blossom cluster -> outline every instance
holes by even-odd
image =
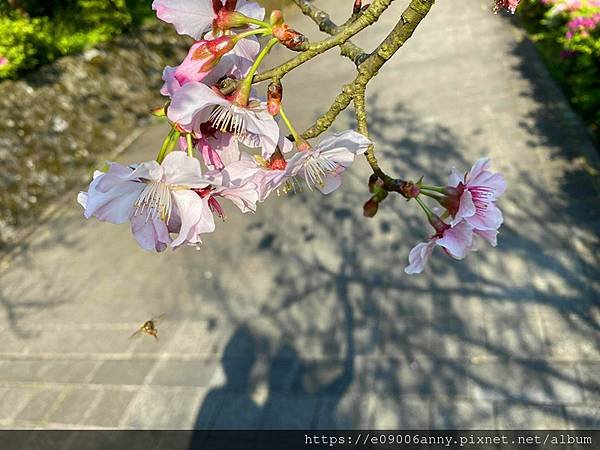
[[[202,235],[215,230],[214,216],[224,217],[222,201],[229,200],[244,213],[252,212],[274,192],[295,190],[305,186],[329,194],[340,186],[342,173],[352,164],[356,155],[365,152],[371,143],[365,136],[350,130],[324,136],[319,143],[310,143],[300,137],[281,107],[282,89],[280,83],[270,85],[268,99],[261,98],[252,87],[253,77],[262,60],[273,46],[280,43],[291,48],[305,44],[304,37],[284,23],[281,13],[277,11],[265,22],[265,10],[256,3],[242,0],[154,0],[152,7],[160,19],[173,25],[179,34],[188,35],[196,40],[180,65],[164,68],[162,94],[169,99],[166,106],[156,110],[156,114],[168,117],[171,128],[155,160],[127,166],[111,162],[106,172],[96,172],[87,192],[80,193],[78,200],[85,210],[83,215],[116,224],[130,222],[133,235],[142,248],[157,252],[187,244],[199,246]],[[279,117],[287,124],[295,143],[285,137],[277,121]],[[232,93],[224,93],[224,83],[236,86]],[[264,47],[256,36],[271,36]]]
[[[503,9],[507,10],[514,14],[521,0],[497,0],[495,1],[494,12],[498,12]]]
[[[593,32],[598,29],[600,22],[600,0],[541,0],[542,3],[550,7],[547,13],[547,17],[554,20],[561,20],[565,22],[565,37],[566,41],[571,41],[576,38],[590,38]]]
[[[404,269],[407,274],[421,273],[435,247],[439,246],[450,256],[458,260],[465,258],[470,252],[477,249],[477,240],[482,240],[496,247],[498,231],[503,222],[503,216],[495,202],[506,191],[506,182],[501,174],[491,172],[489,157],[477,160],[468,173],[462,174],[453,168],[446,186],[427,186],[420,182],[416,184],[413,196],[422,208],[435,231],[434,235],[429,239],[416,245],[409,253],[409,265]],[[432,211],[421,199],[421,194],[434,199],[444,208],[441,217]]]

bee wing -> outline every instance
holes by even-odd
[[[166,314],[163,313],[156,317],[150,320],[156,324],[165,318]]]
[[[131,339],[141,336],[141,335],[144,329],[140,328],[131,335],[130,338]]]

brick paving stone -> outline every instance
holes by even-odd
[[[0,273],[0,329],[5,337],[0,350],[0,425],[20,427],[68,425],[108,427],[245,428],[306,425],[317,428],[443,427],[459,422],[466,427],[490,427],[490,403],[494,403],[494,426],[536,428],[596,424],[598,399],[600,260],[597,250],[600,227],[600,207],[586,166],[599,167],[597,150],[517,23],[490,12],[491,0],[475,0],[472,8],[456,8],[453,2],[437,2],[427,19],[369,88],[370,131],[385,170],[407,178],[443,183],[451,166],[466,170],[475,159],[487,155],[506,176],[509,188],[500,203],[505,219],[497,249],[483,247],[464,261],[453,261],[437,250],[422,276],[407,276],[403,271],[410,248],[430,233],[418,210],[397,196],[389,196],[374,221],[361,218],[370,168],[361,157],[345,175],[343,188],[326,197],[312,191],[268,199],[254,215],[242,215],[227,204],[227,218],[206,240],[200,252],[187,248],[154,256],[139,249],[127,227],[84,220],[74,200],[34,233]],[[309,126],[337,94],[340,81],[353,78],[353,66],[332,51],[286,75],[286,112],[302,128]],[[164,124],[152,124],[119,159],[124,164],[150,159],[169,128]],[[404,5],[396,1],[378,26],[355,41],[366,48],[375,48]],[[128,338],[143,321],[164,313],[157,342],[150,337]],[[305,17],[289,15],[292,25],[307,32],[313,42],[323,37]],[[334,0],[320,2],[339,23],[347,19]],[[351,111],[341,115],[333,131],[355,126]],[[275,48],[268,63],[289,58],[288,50]]]

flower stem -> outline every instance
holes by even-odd
[[[161,149],[158,154],[156,158],[156,162],[162,163],[167,153],[167,149],[172,139],[173,135],[176,131],[175,128],[171,128],[170,132],[168,134],[164,140]]]
[[[239,34],[232,37],[233,42],[236,44],[241,40],[250,36],[262,34],[263,35],[268,35],[272,32],[271,28],[261,28],[257,29],[253,29]]]
[[[418,197],[414,197],[416,201],[423,210],[429,219],[430,218],[434,216],[434,215],[433,211]]]
[[[187,133],[186,136],[187,148],[187,152],[189,157],[193,157],[193,144],[192,137],[191,133]]]
[[[282,119],[286,125],[292,135],[293,136],[296,143],[298,145],[303,142],[305,142],[303,138],[301,137],[285,113],[283,106],[281,106],[280,109],[279,113]]]
[[[444,187],[438,186],[423,185],[419,185],[420,189],[423,190],[433,191],[434,192],[443,193]]]
[[[239,94],[237,100],[239,104],[247,104],[253,82],[253,78],[265,57],[267,56],[270,51],[279,41],[278,39],[272,38],[263,49],[259,54],[253,64],[246,76],[241,82],[241,84],[238,89]]]
[[[246,22],[255,25],[257,25],[263,28],[267,28],[270,29],[271,27],[271,25],[269,23],[256,19],[243,15],[245,19]]]

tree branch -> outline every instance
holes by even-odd
[[[256,75],[253,82],[256,83],[271,79],[280,79],[292,70],[319,55],[335,47],[343,44],[359,32],[376,22],[384,11],[387,9],[394,0],[374,0],[367,10],[354,22],[350,24],[338,33],[328,38],[314,44],[310,44],[306,50],[294,58],[272,69],[260,74]]]
[[[331,20],[329,14],[315,6],[307,0],[293,0],[296,5],[301,9],[302,13],[312,19],[318,26],[321,31],[333,36],[337,34],[351,23],[358,19],[359,15],[352,15],[348,21],[343,25],[339,26]],[[364,50],[350,41],[348,41],[340,45],[341,54],[353,61],[357,67],[368,54]]]

